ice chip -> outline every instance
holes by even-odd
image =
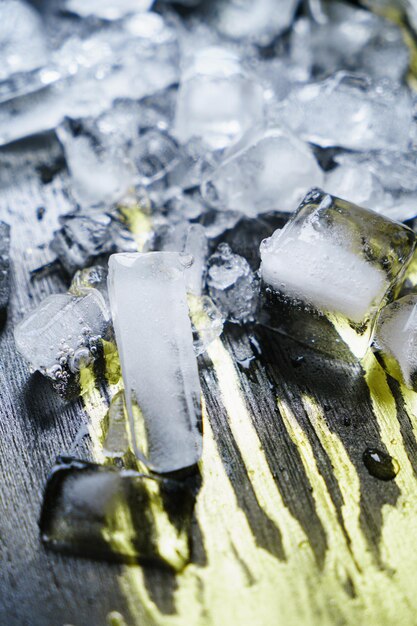
[[[109,262],[109,293],[118,350],[120,356],[127,408],[129,416],[135,453],[153,470],[162,473],[170,472],[194,465],[200,458],[202,445],[201,426],[200,387],[187,302],[184,271],[191,260],[175,252],[152,252],[144,254],[119,254],[111,256]]]
[[[212,149],[222,149],[237,142],[249,129],[263,122],[263,95],[261,87],[245,73],[237,56],[227,49],[212,47],[199,50],[183,72],[178,93],[175,123],[175,131],[179,140],[184,143],[193,138],[200,138]]]
[[[91,289],[95,289],[100,292],[105,302],[108,303],[107,278],[108,273],[107,268],[98,265],[82,269],[76,272],[71,282],[69,293],[78,297],[80,297],[88,294]]]
[[[244,39],[265,46],[269,45],[274,39],[290,26],[298,4],[298,0],[281,0],[278,9],[275,0],[258,0],[254,2],[250,0],[225,0],[215,5],[213,21],[214,25],[221,34],[236,40]]]
[[[150,10],[154,0],[66,0],[66,9],[71,12],[75,13],[82,17],[94,16],[106,20],[118,20],[130,14]]]
[[[292,90],[282,105],[279,119],[294,132],[305,140],[325,148],[338,146],[348,149],[361,151],[382,149],[391,150],[406,150],[409,142],[413,116],[413,110],[410,92],[406,88],[387,81],[375,81],[359,76],[341,72],[323,81],[302,85]]]
[[[312,346],[330,353],[344,350],[343,341],[355,356],[361,357],[369,346],[378,312],[400,287],[405,269],[412,256],[415,240],[411,230],[382,216],[314,189],[304,200],[297,211],[283,229],[277,231],[261,244],[261,275],[264,287],[264,308],[261,318],[268,324]]]
[[[180,149],[175,139],[167,133],[154,128],[146,131],[137,139],[132,155],[137,172],[137,180],[139,184],[147,187],[157,183],[161,183],[167,176],[177,165],[180,157]]]
[[[47,548],[79,556],[128,563],[147,562],[181,571],[190,559],[190,544],[191,524],[195,499],[194,495],[189,487],[177,481],[148,476],[131,470],[120,470],[66,457],[59,457],[48,478],[43,501],[39,525],[42,540]]]
[[[403,379],[406,385],[411,388],[416,388],[417,384],[417,294],[409,294],[399,299],[383,308],[379,317],[375,335],[375,344],[383,353],[394,358],[399,365]]]
[[[224,316],[220,310],[208,296],[195,296],[189,293],[188,298],[193,330],[194,344],[194,350],[197,357],[206,351],[210,344],[222,334],[225,320]]]
[[[215,253],[209,258],[207,274],[207,285],[211,297],[225,318],[235,322],[253,322],[258,307],[259,291],[259,281],[244,258],[232,252],[228,244],[222,243],[218,247]]]
[[[128,450],[129,445],[128,434],[128,421],[123,390],[115,394],[110,403],[109,409],[105,419],[107,428],[103,448],[104,455],[109,458],[122,457]]]
[[[309,146],[293,136],[280,130],[269,130],[258,137],[248,147],[244,148],[223,161],[202,183],[202,195],[209,204],[219,209],[238,211],[250,216],[274,210],[285,212],[292,212],[310,188],[323,184],[323,174]]]
[[[73,381],[73,375],[79,374],[80,370],[91,363],[100,353],[99,347],[100,340],[106,337],[110,324],[110,316],[102,296],[95,289],[91,289],[88,294],[82,297],[75,297],[69,294],[59,294],[48,296],[15,327],[14,332],[16,347],[29,364],[32,370],[37,370],[52,380],[56,389],[64,395]]]

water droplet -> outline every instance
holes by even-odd
[[[386,481],[393,480],[400,470],[400,467],[397,460],[385,452],[382,451],[375,448],[367,448],[363,454],[363,461],[369,473],[376,478]]]

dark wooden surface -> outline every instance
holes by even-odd
[[[153,568],[127,567],[48,553],[39,541],[37,524],[45,479],[58,454],[65,453],[98,459],[93,429],[105,409],[105,399],[93,397],[64,404],[38,373],[32,376],[13,346],[13,325],[50,293],[64,291],[67,285],[57,274],[31,282],[29,271],[51,259],[46,245],[60,215],[72,208],[66,192],[67,179],[65,169],[53,175],[49,165],[60,161],[59,147],[52,137],[3,150],[0,154],[0,218],[12,226],[12,293],[7,323],[0,336],[0,626],[105,626],[112,611],[118,611],[129,626],[150,625],[238,624],[255,626],[417,624],[417,532],[417,460],[415,396],[385,374],[372,355],[357,367],[338,365],[260,327],[244,330],[232,325],[199,363],[205,406],[205,450],[201,468],[203,484],[197,503],[192,564],[179,576]],[[395,481],[383,482],[369,475],[361,459],[366,446],[384,449],[397,458],[401,468]],[[39,206],[47,209],[42,220],[37,217]]]

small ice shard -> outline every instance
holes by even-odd
[[[67,119],[57,130],[58,138],[63,146],[67,163],[71,178],[71,191],[78,203],[84,207],[104,204],[111,205],[125,195],[134,181],[133,168],[129,168],[129,163],[120,150],[110,148],[100,142],[100,137],[93,135],[85,130],[80,122],[73,122]]]
[[[36,10],[27,3],[21,0],[1,0],[0,5],[0,55],[1,59],[0,74],[0,80],[4,80],[16,73],[27,72],[44,66],[48,60],[48,50],[45,33],[43,31],[41,19]]]
[[[175,139],[166,132],[154,128],[145,131],[136,141],[132,154],[132,158],[136,167],[138,184],[142,185],[146,187],[163,182],[171,171],[177,166],[180,156],[180,149]]]
[[[212,342],[222,334],[225,320],[223,315],[217,306],[213,302],[210,297],[206,296],[197,297],[189,294],[188,301],[192,323],[194,342],[194,350],[197,357],[204,353]]]
[[[154,0],[66,0],[65,8],[69,11],[77,14],[82,17],[94,16],[109,21],[121,19],[127,15],[149,10],[152,5]]]
[[[103,445],[103,451],[105,456],[110,458],[121,457],[127,452],[129,446],[128,433],[128,421],[124,395],[122,390],[115,394],[110,403],[109,409],[106,418],[107,431]]]
[[[231,321],[244,323],[254,321],[259,302],[259,281],[244,258],[232,252],[228,244],[222,243],[218,247],[215,253],[208,259],[207,284],[210,296],[225,318]]]
[[[318,349],[331,352],[335,329],[340,337],[334,343],[345,342],[356,357],[362,356],[368,348],[379,311],[401,286],[405,269],[412,257],[416,239],[411,230],[382,216],[314,189],[303,201],[299,208],[282,230],[278,230],[261,244],[261,275],[264,286],[264,308],[270,315],[268,324]]]
[[[408,68],[410,54],[401,29],[397,24],[371,12],[340,1],[324,3],[322,19],[314,22],[305,17],[299,19],[292,30],[290,39],[291,57],[294,62],[308,67],[315,77],[328,76],[339,70],[360,71],[374,78],[388,78],[398,82],[402,80]]]
[[[104,266],[96,265],[77,271],[73,278],[69,289],[69,293],[78,297],[81,297],[88,294],[92,288],[100,292],[105,302],[108,303],[107,279],[108,271]]]
[[[417,294],[409,294],[399,299],[383,308],[379,317],[375,335],[375,345],[384,353],[394,358],[398,364],[401,370],[402,376],[406,385],[411,388],[417,389]]]
[[[10,292],[10,227],[7,223],[0,221],[0,323],[4,323],[7,313],[7,308],[9,300]]]
[[[262,123],[264,106],[262,89],[252,78],[247,75],[240,64],[239,57],[229,50],[218,47],[203,48],[197,53],[183,72],[178,93],[175,126],[175,132],[180,141],[184,143],[193,138],[201,138],[211,150],[224,148],[239,141],[248,130]]]
[[[67,389],[83,368],[93,362],[100,353],[100,340],[106,337],[110,326],[110,315],[103,299],[98,291],[91,289],[88,294],[82,297],[75,297],[69,294],[59,294],[48,296],[15,327],[14,332],[16,347],[29,364],[33,371],[37,370],[52,380],[57,391],[65,395]]]
[[[50,549],[80,556],[126,563],[149,562],[181,571],[190,560],[190,546],[191,526],[195,497],[190,488],[184,484],[176,481],[146,475],[130,470],[120,470],[66,457],[59,457],[48,478],[45,490],[39,525],[42,542]]]
[[[417,154],[414,150],[409,152],[387,151],[378,151],[366,153],[346,153],[337,156],[335,160],[339,166],[326,174],[326,189],[330,193],[376,211],[392,219],[403,221],[413,218],[417,215],[417,201],[415,196],[417,189]]]
[[[413,117],[413,108],[410,92],[404,87],[396,85],[388,81],[373,81],[361,76],[341,72],[323,81],[299,86],[291,91],[288,98],[281,104],[280,121],[305,140],[323,147],[342,147],[348,149],[361,151],[382,149],[391,150],[406,150],[409,143]]]
[[[274,210],[282,212],[292,212],[310,188],[323,184],[323,174],[309,146],[295,137],[280,130],[269,130],[261,135],[250,145],[225,160],[202,182],[202,196],[213,207],[224,210],[239,211],[250,216]]]
[[[117,344],[121,363],[127,408],[130,421],[134,451],[152,470],[162,473],[171,472],[197,464],[202,452],[200,387],[187,302],[184,271],[188,259],[175,252],[150,252],[145,254],[119,254],[111,256],[109,262],[109,293]]]
[[[164,251],[175,251],[192,257],[193,261],[190,267],[186,268],[185,273],[186,288],[187,292],[198,296],[201,295],[205,276],[206,262],[208,255],[208,241],[204,227],[197,223],[193,224],[186,222],[181,222],[173,225],[169,225],[161,230],[159,237],[158,248]]]
[[[227,0],[215,4],[213,24],[222,35],[238,40],[243,39],[264,46],[268,46],[279,35],[290,26],[298,4],[298,0],[281,0],[278,9],[275,0],[258,0],[254,2],[250,0]]]

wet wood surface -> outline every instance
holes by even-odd
[[[0,624],[11,626],[104,626],[108,624],[179,626],[210,625],[293,626],[417,624],[417,586],[417,482],[417,396],[385,373],[372,354],[356,367],[335,363],[263,328],[227,327],[222,340],[214,343],[199,363],[204,401],[204,454],[200,469],[203,480],[195,512],[192,562],[179,576],[153,567],[123,566],[47,552],[41,544],[37,525],[46,477],[57,456],[62,453],[100,460],[96,430],[106,411],[106,398],[97,394],[67,404],[58,398],[39,374],[32,375],[14,347],[13,325],[50,293],[65,291],[67,283],[57,274],[31,281],[29,271],[50,260],[47,244],[61,214],[72,208],[66,189],[67,178],[58,144],[50,137],[0,152],[0,219],[10,223],[12,247],[12,292],[7,322],[0,334]],[[395,480],[383,482],[369,474],[361,457],[368,446],[395,456],[401,468]]]

